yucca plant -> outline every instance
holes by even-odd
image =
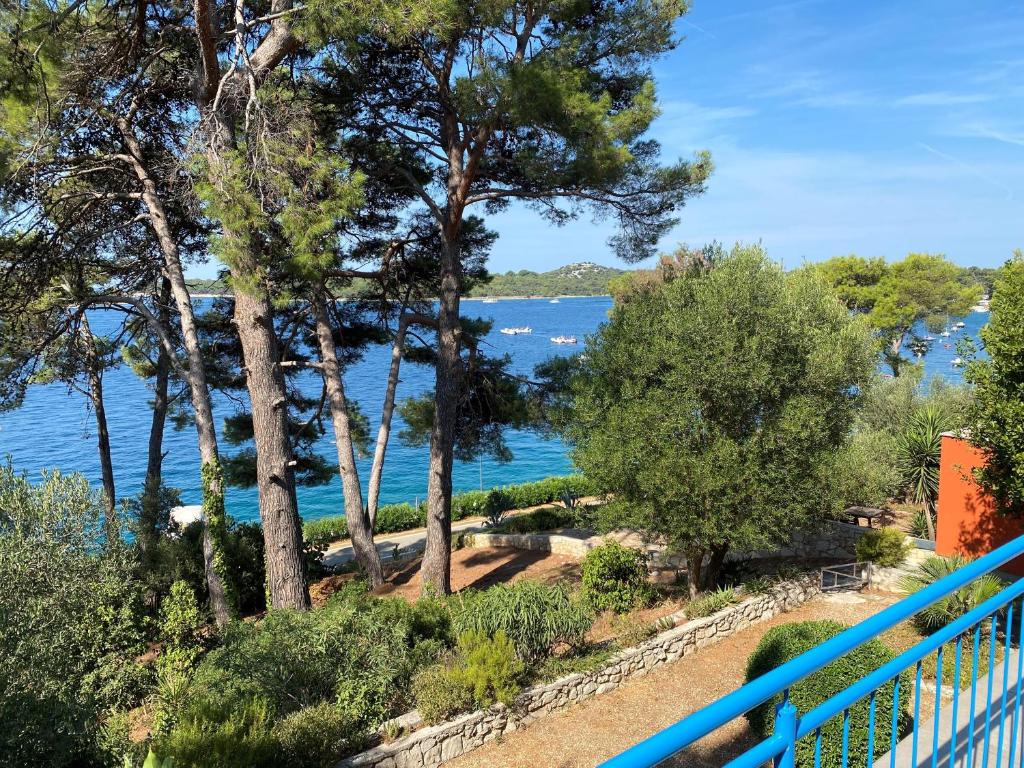
[[[913,620],[923,632],[934,632],[967,613],[1000,592],[1004,586],[1003,581],[988,573],[967,585],[940,599],[917,614]],[[959,555],[946,557],[934,556],[924,561],[916,571],[904,577],[901,581],[901,587],[912,594],[950,575],[972,561]]]
[[[914,501],[923,504],[928,538],[935,540],[934,513],[938,492],[939,471],[941,448],[941,437],[946,427],[947,420],[943,411],[935,407],[927,406],[912,415],[905,433],[900,436],[897,445],[897,463],[902,475],[909,497]]]

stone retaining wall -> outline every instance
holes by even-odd
[[[385,744],[347,759],[339,764],[338,768],[432,768],[472,750],[498,736],[520,728],[547,714],[588,698],[611,691],[626,680],[643,675],[657,666],[677,660],[751,625],[798,606],[819,592],[818,578],[815,576],[777,585],[765,594],[753,596],[712,616],[687,622],[664,632],[635,647],[624,650],[612,657],[605,667],[593,671],[573,674],[550,683],[528,689],[518,696],[511,709],[499,704],[438,725],[420,729],[389,744]],[[403,724],[414,725],[419,718],[406,716],[402,719]]]

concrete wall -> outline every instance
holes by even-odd
[[[675,661],[751,625],[798,606],[819,592],[817,575],[800,580],[776,585],[768,593],[751,597],[712,616],[687,622],[664,632],[637,646],[618,653],[601,669],[573,674],[550,683],[524,690],[510,708],[499,704],[435,726],[425,727],[391,743],[382,745],[342,761],[337,768],[432,768],[472,750],[490,740],[524,726],[545,715],[590,697],[611,691],[628,679],[644,675],[657,666]],[[414,725],[420,720],[415,716],[406,716],[401,719],[404,724]]]
[[[939,479],[938,506],[936,533],[936,553],[942,555],[962,554],[971,557],[979,557],[1012,539],[1024,533],[1024,521],[999,515],[991,498],[983,492],[973,478],[973,470],[982,467],[985,461],[984,454],[963,438],[947,434],[942,439]],[[1016,559],[1002,568],[1005,572],[1024,577],[1024,557]]]

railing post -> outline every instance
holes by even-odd
[[[795,706],[790,702],[787,691],[782,702],[776,706],[776,710],[773,735],[782,737],[786,744],[785,750],[776,757],[774,761],[775,768],[795,768],[797,723],[797,711]]]

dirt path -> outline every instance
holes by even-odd
[[[900,596],[875,592],[821,596],[799,608],[741,632],[680,661],[663,666],[608,693],[542,719],[527,728],[490,743],[450,763],[451,768],[590,768],[742,685],[747,659],[768,627],[789,622],[827,618],[853,624],[897,601]],[[683,768],[710,768],[722,765],[755,742],[745,722],[741,718],[668,763]]]

